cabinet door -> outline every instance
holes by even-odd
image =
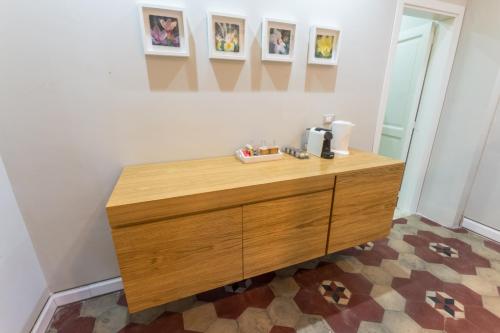
[[[325,255],[328,232],[329,217],[331,208],[332,190],[302,195],[243,206],[243,243],[244,277],[249,277]]]
[[[188,296],[242,279],[242,207],[229,209],[132,226],[114,229],[112,231],[129,308],[133,312]]]
[[[397,197],[400,186],[403,169],[403,164],[393,165],[393,166],[374,168],[337,176],[335,187],[328,249],[328,253],[333,252],[387,236],[391,229],[393,216],[397,201]]]

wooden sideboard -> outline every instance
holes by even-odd
[[[370,153],[353,150],[351,155],[328,160],[312,157],[306,161],[287,156],[282,160],[255,164],[243,164],[231,156],[208,159],[132,166],[124,167],[106,207],[130,311],[134,312],[301,262],[385,236],[389,233],[404,166],[403,162]]]

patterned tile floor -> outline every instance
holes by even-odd
[[[450,230],[426,219],[413,216],[395,220],[389,238],[375,241],[311,261],[200,294],[135,314],[128,314],[126,300],[122,291],[71,304],[57,309],[48,332],[53,333],[166,332],[251,333],[268,332],[275,333],[284,332],[317,333],[380,332],[392,333],[413,332],[500,332],[500,244],[486,240],[463,229]]]

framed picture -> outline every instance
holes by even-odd
[[[138,6],[143,39],[144,53],[150,55],[175,56],[180,56],[185,57],[189,56],[189,49],[187,25],[185,15],[183,9],[174,7],[164,6],[157,3],[139,3]]]
[[[244,60],[246,59],[246,18],[240,15],[224,14],[223,13],[209,12],[207,17],[208,29],[209,57],[213,59]]]
[[[292,62],[294,58],[295,38],[296,24],[290,21],[269,19],[264,19],[262,26],[262,60],[269,61],[273,61]]]
[[[335,28],[329,27],[312,26],[310,31],[308,57],[308,64],[333,65],[337,65],[340,41],[340,30]]]

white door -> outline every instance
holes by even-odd
[[[392,71],[388,102],[385,113],[379,152],[380,154],[402,160],[406,160],[408,153],[422,89],[433,40],[434,32],[434,24],[432,22],[401,32],[398,44],[395,60]]]
[[[483,152],[478,169],[471,192],[464,214],[466,218],[491,228],[500,232],[500,102],[497,107],[495,116],[491,126],[486,145]]]

